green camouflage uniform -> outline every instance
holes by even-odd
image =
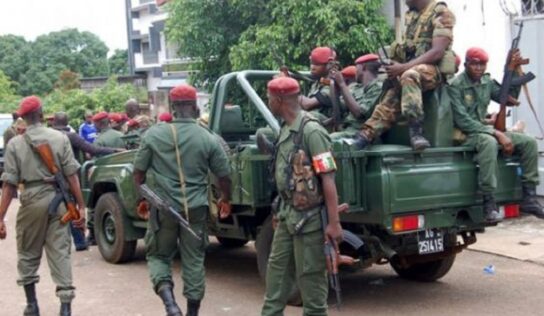
[[[423,110],[422,92],[432,90],[440,86],[444,80],[444,76],[454,73],[454,56],[451,50],[452,43],[450,43],[444,58],[435,65],[421,64],[407,70],[400,76],[400,80],[393,80],[393,86],[385,93],[383,98],[374,111],[371,117],[365,124],[363,132],[369,139],[373,139],[389,129],[401,114],[410,121],[418,122],[423,120],[424,115]],[[406,15],[406,31],[403,45],[392,45],[392,59],[398,62],[405,63],[424,54],[432,48],[432,40],[436,37],[448,37],[453,43],[453,29],[455,22],[455,17],[443,2],[438,3],[433,0],[423,12],[409,11]],[[442,64],[447,66],[442,68]]]
[[[97,146],[103,147],[118,148],[125,148],[125,144],[123,140],[122,139],[123,133],[120,132],[111,128],[107,128],[105,129],[100,131],[100,133],[97,139],[94,144]]]
[[[181,257],[182,276],[184,285],[183,295],[190,300],[200,300],[204,297],[205,283],[205,276],[204,265],[205,249],[208,243],[207,227],[208,205],[208,170],[218,177],[228,176],[230,172],[230,167],[228,159],[220,144],[213,133],[200,125],[193,119],[176,119],[169,124],[158,124],[149,128],[142,139],[134,163],[134,168],[146,172],[146,184],[178,210],[183,211],[182,196],[177,162],[171,125],[176,127],[182,168],[185,178],[189,212],[188,217],[191,227],[196,233],[201,232],[202,241],[197,241],[186,231],[180,228],[178,223],[168,218],[159,213],[158,219],[159,229],[155,231],[149,225],[145,238],[146,255],[151,280],[155,289],[160,282],[172,282],[171,269],[172,260],[178,246]]]
[[[348,114],[344,121],[342,132],[336,132],[331,134],[331,139],[350,138],[356,135],[362,128],[365,122],[371,115],[382,93],[383,78],[376,78],[365,86],[362,84],[355,82],[349,85],[350,91],[358,105],[361,111],[360,117],[356,117],[351,113]],[[345,103],[342,97],[340,102]]]
[[[55,187],[42,179],[53,176],[38,155],[34,153],[24,136],[20,135],[10,140],[5,153],[5,170],[0,179],[5,182],[15,186],[24,185],[20,198],[21,205],[17,213],[16,226],[16,233],[19,277],[17,283],[22,286],[37,283],[39,279],[38,270],[44,248],[52,278],[57,287],[55,292],[62,302],[69,303],[75,296],[74,288],[72,284],[72,275],[70,258],[71,240],[69,225],[61,224],[60,220],[66,209],[62,202],[55,214],[48,214],[48,208],[56,194]],[[39,124],[28,126],[25,134],[34,145],[45,141],[50,144],[56,164],[65,176],[75,175],[80,166],[73,156],[71,145],[67,137],[59,131],[47,128]]]
[[[473,83],[465,72],[455,78],[451,84],[449,90],[454,116],[455,126],[467,136],[461,143],[465,146],[470,146],[476,150],[475,159],[479,166],[479,173],[478,178],[479,186],[483,193],[493,193],[497,186],[496,174],[497,170],[497,159],[499,144],[494,136],[494,126],[484,124],[488,106],[491,100],[498,102],[500,87],[498,83],[490,78],[489,74],[484,75],[479,83]],[[537,185],[539,181],[538,166],[538,147],[535,139],[521,133],[508,132],[504,133],[510,138],[514,146],[514,153],[519,154],[523,172],[521,181]],[[519,87],[515,87],[509,93],[516,98],[520,91]]]
[[[329,118],[333,116],[333,111],[332,102],[330,98],[330,87],[321,83],[319,79],[311,85],[310,90],[308,94],[308,98],[317,98],[320,103],[319,108],[311,111],[310,113],[320,122],[323,122]]]
[[[324,236],[321,226],[321,219],[319,215],[311,217],[298,235],[294,234],[296,225],[303,217],[305,212],[316,212],[321,206],[305,211],[297,211],[291,204],[292,193],[289,189],[288,176],[285,171],[290,165],[289,157],[294,150],[294,137],[300,129],[304,117],[313,118],[307,112],[301,111],[291,126],[283,124],[280,132],[275,163],[275,177],[277,188],[281,198],[277,216],[279,223],[275,231],[272,247],[267,269],[265,302],[262,311],[262,316],[282,315],[293,285],[297,283],[302,295],[304,315],[327,315],[328,284],[324,250]],[[315,120],[311,119],[303,128],[302,146],[309,158],[314,157],[323,153],[330,152],[331,145],[329,136],[325,129]],[[320,183],[316,178],[314,183]]]

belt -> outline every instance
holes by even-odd
[[[49,179],[34,180],[30,181],[25,181],[24,180],[23,185],[25,189],[40,186],[46,184],[53,185],[55,180],[47,178]]]

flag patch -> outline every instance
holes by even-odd
[[[316,173],[317,174],[325,173],[329,172],[334,171],[337,169],[336,164],[331,152],[326,152],[315,156],[312,158],[313,162],[313,166]]]

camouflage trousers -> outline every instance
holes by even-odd
[[[391,128],[393,124],[398,120],[400,113],[409,121],[422,121],[424,116],[423,108],[422,93],[436,88],[441,84],[442,80],[440,73],[435,65],[422,64],[409,69],[402,74],[399,80],[394,80],[392,84],[393,86],[386,91],[382,99],[373,112],[371,117],[365,123],[363,129],[363,133],[371,140],[380,135]]]

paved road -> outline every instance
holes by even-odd
[[[542,315],[544,310],[542,295],[544,291],[544,266],[477,252],[468,251],[460,254],[451,272],[439,282],[426,284],[400,280],[388,266],[375,267],[365,271],[343,277],[344,309],[339,313],[333,309],[334,301],[331,296],[331,315],[351,316],[356,315]],[[163,315],[160,300],[152,293],[141,244],[135,261],[122,265],[109,265],[102,260],[96,246],[86,252],[78,252],[73,254],[73,264],[78,296],[74,302],[74,315]],[[255,252],[251,244],[240,249],[226,250],[212,241],[207,262],[207,293],[201,315],[206,316],[227,315],[258,315],[261,306],[264,288],[259,280],[255,262]],[[13,221],[15,213],[12,208],[9,218],[8,239],[0,243],[0,316],[21,315],[24,307],[24,293],[16,284],[16,257]],[[42,315],[56,315],[58,306],[45,260],[40,270],[43,279],[37,286]],[[482,268],[492,263],[496,269],[496,275],[485,275]],[[287,308],[285,315],[301,315],[300,308]],[[176,293],[182,292],[178,276]],[[179,264],[175,263],[174,269],[179,275]],[[180,294],[177,301],[184,302]]]

